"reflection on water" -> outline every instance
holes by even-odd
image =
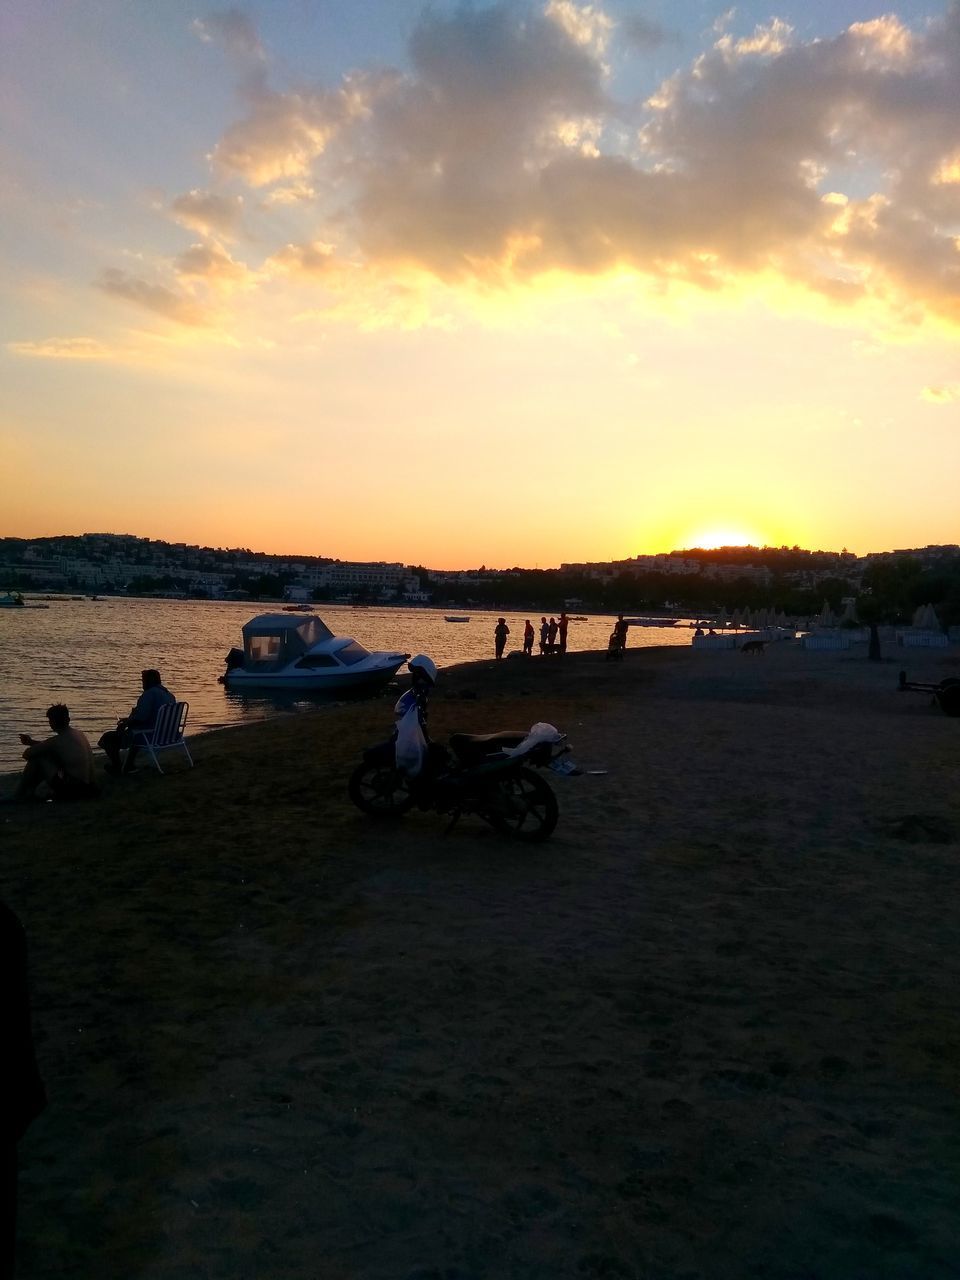
[[[228,723],[252,719],[265,719],[278,714],[300,713],[326,707],[383,697],[385,689],[395,700],[399,695],[399,683],[396,679],[372,689],[344,689],[321,691],[297,690],[241,690],[223,687],[223,695],[226,706],[235,713],[228,718]]]
[[[218,684],[228,649],[240,643],[240,627],[258,612],[276,611],[280,606],[245,603],[106,598],[53,601],[48,610],[0,609],[0,771],[20,768],[19,732],[46,733],[45,710],[52,702],[67,702],[74,723],[95,739],[130,710],[140,691],[140,670],[156,666],[176,698],[190,703],[187,734],[287,712],[302,712],[357,696],[342,690],[333,695],[289,694],[279,699],[265,690],[241,695]],[[353,636],[369,649],[427,653],[442,666],[493,656],[493,632],[498,613],[472,611],[469,624],[447,624],[442,610],[377,607],[320,606],[316,610],[336,634]],[[605,649],[612,625],[610,616],[596,616],[570,623],[569,650]],[[629,647],[690,643],[689,628],[632,628]],[[506,614],[511,633],[506,651],[521,648],[524,614]]]

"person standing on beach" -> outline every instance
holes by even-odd
[[[498,660],[502,658],[507,638],[510,633],[509,627],[507,626],[504,618],[500,617],[494,631],[495,643],[495,656]]]
[[[528,618],[524,623],[523,646],[523,653],[527,656],[532,656],[532,651],[535,633],[532,624]]]
[[[174,703],[177,699],[163,685],[160,673],[155,669],[146,669],[141,674],[143,692],[131,711],[130,716],[118,721],[116,729],[102,734],[98,744],[109,757],[108,771],[116,774],[132,772],[137,745],[134,735],[138,732],[149,732],[153,727],[158,713],[162,706]],[[128,753],[125,764],[121,767],[120,753],[125,747]]]
[[[558,621],[558,629],[559,651],[561,655],[565,654],[567,650],[567,637],[569,620],[565,612],[562,611]]]
[[[53,736],[42,741],[36,740],[27,734],[20,734],[20,741],[26,748],[22,755],[26,762],[12,799],[17,802],[51,798],[66,801],[94,798],[98,794],[92,751],[88,740],[82,732],[70,726],[70,711],[64,704],[56,704],[48,708],[46,715]]]
[[[627,646],[627,636],[629,625],[625,620],[623,614],[619,614],[615,629],[618,635],[618,647],[621,657]]]
[[[546,617],[542,615],[541,619],[539,643],[539,650],[541,655],[546,654],[548,641],[549,627]]]

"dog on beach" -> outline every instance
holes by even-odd
[[[741,653],[750,653],[763,654],[765,651],[766,640],[751,640],[745,642],[741,647]]]

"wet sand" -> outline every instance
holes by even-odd
[[[444,673],[430,722],[434,735],[555,722],[568,732],[581,765],[607,775],[556,780],[562,818],[553,840],[533,848],[506,843],[473,818],[444,833],[445,819],[420,812],[384,827],[351,809],[344,784],[361,746],[385,736],[390,698],[204,736],[193,741],[196,770],[142,771],[89,806],[6,810],[0,819],[4,895],[30,937],[38,1053],[52,1103],[22,1144],[20,1277],[436,1280],[625,1277],[664,1280],[956,1277],[960,1252],[956,901],[960,844],[960,722],[894,687],[901,664],[918,680],[960,674],[957,654],[895,650],[886,661],[773,646],[764,657],[672,650],[630,651],[621,666],[591,654],[477,665]]]

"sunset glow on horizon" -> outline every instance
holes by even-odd
[[[0,336],[0,435],[7,479],[1,534],[28,537],[104,530],[199,544],[454,568],[601,561],[696,546],[783,544],[859,552],[958,541],[955,473],[960,454],[960,117],[960,5],[906,0],[891,10],[863,0],[790,0],[775,17],[757,0],[730,7],[626,0],[504,0],[467,6],[404,0],[212,7],[181,0],[154,7],[105,0],[52,8],[11,0],[0,19],[7,66],[2,94],[6,303]]]
[[[715,527],[705,531],[694,533],[683,542],[683,548],[713,550],[727,547],[768,546],[768,540],[756,535],[752,535],[730,527]]]

